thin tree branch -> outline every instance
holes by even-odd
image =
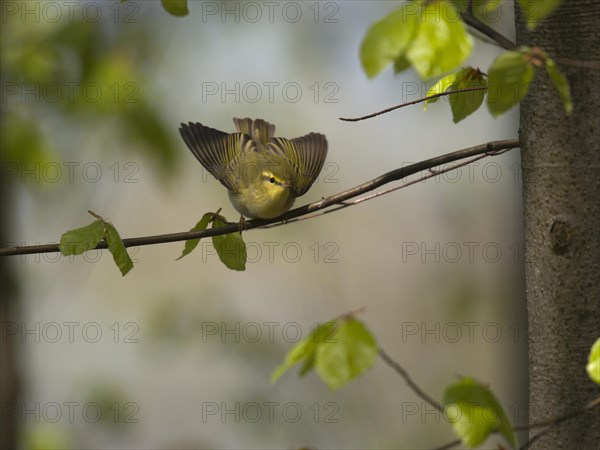
[[[385,109],[378,112],[372,113],[361,117],[355,118],[339,118],[339,120],[351,122],[355,122],[372,118],[395,110],[408,106],[420,103],[428,100],[433,99],[444,96],[448,96],[452,94],[475,91],[487,90],[487,87],[476,87],[472,88],[467,88],[450,91],[434,94],[412,101],[404,103],[391,107]]]
[[[299,207],[288,212],[285,216],[272,219],[253,219],[246,222],[244,227],[248,230],[279,222],[278,226],[285,224],[287,220],[306,215],[339,204],[394,181],[400,180],[411,175],[456,161],[482,154],[494,154],[520,146],[518,139],[493,141],[432,158],[388,172],[362,184],[316,202]],[[123,239],[124,247],[132,247],[175,242],[226,234],[239,231],[239,223],[233,223],[225,226],[198,231],[192,231]],[[46,245],[22,246],[3,246],[0,250],[0,256],[60,252],[58,244],[48,244]],[[105,241],[101,241],[95,249],[106,249],[107,245]]]
[[[580,408],[557,417],[547,419],[539,422],[519,424],[513,426],[513,431],[520,431],[543,427],[548,427],[534,436],[518,450],[524,450],[531,446],[539,438],[550,431],[552,427],[557,426],[563,422],[585,413],[599,406],[600,406],[600,396]],[[421,389],[413,380],[405,369],[388,355],[382,348],[378,348],[378,352],[383,361],[396,371],[405,381],[411,390],[420,398],[440,412],[444,413],[444,407]],[[460,439],[442,445],[441,447],[437,447],[436,450],[445,450],[460,444]],[[491,434],[497,434],[500,430],[493,430]]]
[[[513,431],[524,431],[542,427],[546,427],[546,428],[529,439],[519,450],[524,450],[530,447],[538,439],[552,430],[556,426],[563,422],[583,414],[599,406],[600,406],[600,397],[598,397],[577,410],[572,411],[563,415],[538,422],[530,423],[517,424],[513,426]],[[435,449],[436,450],[443,450],[448,449],[460,444],[461,440],[455,440]],[[500,430],[494,430],[491,434],[497,434]]]
[[[459,439],[452,441],[443,445],[439,447],[434,448],[433,450],[447,450],[456,446],[460,445],[463,442]]]
[[[478,19],[474,14],[473,7],[473,1],[468,1],[466,13],[461,13],[461,18],[465,24],[481,33],[506,50],[512,50],[516,48],[516,44],[506,37]]]
[[[563,415],[541,421],[532,423],[518,424],[514,426],[514,429],[518,431],[523,430],[527,430],[537,428],[546,427],[559,424],[574,417],[582,414],[596,407],[600,406],[600,396],[585,405],[579,409],[569,412]]]
[[[373,199],[410,186],[441,174],[446,173],[490,156],[497,156],[510,150],[509,148],[504,150],[489,154],[485,154],[474,157],[466,161],[452,165],[440,170],[429,169],[429,173],[419,178],[401,185],[389,188],[349,201],[344,202],[328,210],[304,216],[294,219],[288,221],[288,223],[292,223],[314,218],[320,216],[327,214],[352,206],[356,205],[365,201]],[[263,227],[267,229],[277,225],[277,223]]]
[[[389,356],[382,348],[378,349],[379,354],[383,360],[401,376],[414,393],[441,413],[444,409],[441,404],[433,399],[420,388],[412,379],[409,374],[405,371],[403,367]]]

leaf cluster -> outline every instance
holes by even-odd
[[[368,77],[374,77],[392,64],[396,74],[412,67],[422,79],[426,80],[446,75],[438,79],[428,91],[428,96],[445,92],[451,93],[449,97],[454,123],[459,122],[480,108],[485,97],[489,112],[496,117],[506,112],[521,102],[526,95],[534,78],[537,69],[544,68],[558,92],[568,116],[573,110],[569,85],[566,76],[560,71],[552,58],[544,51],[536,47],[523,47],[511,49],[501,54],[493,61],[486,74],[478,69],[468,66],[460,67],[472,53],[473,41],[461,19],[465,14],[465,2],[415,0],[405,3],[371,26],[361,44],[360,57],[363,68]],[[530,27],[534,27],[558,7],[560,2],[532,2],[520,1]],[[477,7],[491,2],[474,2]],[[432,103],[440,100],[436,98],[427,101]]]
[[[79,255],[85,252],[96,248],[100,241],[104,239],[113,258],[122,275],[125,276],[133,267],[133,263],[127,251],[119,234],[114,225],[91,211],[89,212],[97,219],[86,226],[65,232],[61,237],[59,248],[62,255],[66,256],[73,255]]]

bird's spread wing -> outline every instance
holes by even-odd
[[[296,196],[300,196],[307,192],[318,176],[322,168],[326,158],[327,152],[327,142],[324,135],[317,133],[311,133],[305,136],[289,140],[284,138],[272,138],[267,144],[267,148],[275,154],[288,160],[293,168],[294,172],[294,179],[292,183]]]
[[[182,124],[179,130],[182,137],[188,147],[201,164],[217,179],[225,186],[229,189],[235,191],[237,173],[234,168],[238,158],[252,143],[249,136],[243,133],[234,133],[230,134],[196,123],[191,122],[187,124]]]
[[[273,137],[275,130],[275,125],[271,124],[263,119],[257,119],[253,120],[249,118],[240,119],[234,117],[233,121],[238,132],[246,134],[256,142],[263,146]]]

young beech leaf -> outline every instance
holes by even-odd
[[[433,85],[429,89],[426,94],[426,98],[427,97],[434,95],[443,93],[450,89],[456,79],[459,72],[455,72],[444,77],[439,80]],[[428,99],[424,102],[424,110],[428,110],[427,109],[428,104],[437,102],[440,100],[440,96],[436,98]]]
[[[515,444],[514,431],[509,419],[494,395],[489,388],[469,376],[455,383],[450,384],[445,390],[443,399],[445,415],[452,424],[454,430],[466,446],[473,448],[482,443],[492,431],[497,430],[514,448]]]
[[[309,337],[308,337],[297,344],[287,353],[284,362],[274,369],[271,375],[270,382],[274,383],[286,372],[295,365],[300,362],[305,361],[302,371],[302,375],[306,374],[312,368],[314,357],[314,353],[317,345],[309,334]]]
[[[284,362],[277,367],[273,372],[270,379],[271,383],[275,382],[287,371],[292,367],[304,360],[304,364],[300,371],[301,376],[305,375],[314,367],[315,359],[314,357],[317,346],[323,342],[332,341],[337,341],[331,336],[335,335],[338,325],[336,321],[330,321],[319,325],[304,339],[294,346],[286,355]]]
[[[228,234],[215,236],[212,237],[213,244],[221,261],[230,269],[240,271],[244,271],[247,258],[247,252],[245,243],[242,238],[241,232],[228,233]],[[213,228],[215,228],[227,225],[227,223],[216,217],[213,222]]]
[[[451,94],[449,97],[454,123],[457,123],[470,115],[480,107],[484,99],[486,90],[484,89]],[[461,70],[458,74],[455,81],[449,90],[456,91],[474,88],[487,88],[487,82],[481,71],[469,67]]]
[[[393,66],[395,75],[396,74],[397,74],[409,68],[410,68],[411,64],[407,59],[405,54],[403,54],[394,60],[394,64]]]
[[[515,51],[509,51],[502,54],[493,62],[488,71],[488,83],[489,87],[487,99],[487,104],[490,111],[495,118],[510,109],[521,101],[525,97],[534,74],[534,68],[529,55],[529,48],[524,47]]]
[[[78,255],[84,252],[95,248],[104,236],[105,232],[105,225],[103,220],[95,220],[94,222],[84,227],[68,231],[62,235],[59,247],[60,251],[64,256],[73,255]]]
[[[115,262],[124,277],[133,267],[133,263],[127,252],[127,251],[115,227],[110,222],[105,222],[106,230],[106,236],[105,236],[108,246],[108,248],[112,255]]]
[[[570,89],[568,81],[566,77],[556,66],[555,62],[550,58],[546,57],[545,61],[545,65],[547,72],[551,79],[555,88],[557,89],[562,100],[565,110],[566,114],[569,115],[572,113],[573,107],[571,96]]]
[[[182,258],[192,252],[197,246],[200,240],[201,239],[190,239],[185,242],[184,248],[181,255],[176,259],[178,260]],[[197,223],[190,231],[201,231],[206,229],[212,217],[212,214],[204,214],[201,219]]]
[[[427,96],[448,92],[474,88],[483,88],[480,90],[476,90],[447,95],[450,103],[454,122],[456,123],[467,117],[478,109],[483,102],[485,95],[487,85],[487,81],[483,75],[478,69],[467,66],[454,73],[440,79],[428,90]],[[427,104],[436,102],[441,98],[437,98],[429,99],[425,101],[424,109],[427,109]]]
[[[389,65],[392,61],[401,59],[408,46],[413,40],[417,26],[418,8],[416,2],[408,2],[390,13],[381,20],[371,26],[361,44],[360,51],[360,58],[363,69],[370,79],[379,73]],[[399,72],[399,65],[395,70]]]
[[[313,354],[307,359],[305,359],[305,361],[303,365],[299,371],[299,376],[302,377],[309,373],[310,371],[314,369],[315,362],[314,351]]]
[[[170,14],[174,16],[181,17],[185,16],[189,14],[187,0],[161,0],[162,5],[165,10]]]
[[[471,53],[473,46],[473,39],[467,32],[458,12],[452,3],[447,1],[437,1],[435,2],[427,2],[418,15],[420,21],[416,36],[406,51],[407,58],[422,79],[426,79],[438,76],[453,70],[465,61]]]
[[[598,338],[592,347],[589,355],[588,362],[586,369],[589,376],[595,383],[600,384],[600,338]]]
[[[337,389],[363,373],[372,367],[378,354],[376,340],[363,323],[353,318],[341,322],[337,331],[330,339],[326,339],[317,346],[315,356],[315,369],[322,380],[332,389]]]

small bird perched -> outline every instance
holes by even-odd
[[[202,165],[228,189],[229,197],[234,207],[242,215],[241,224],[245,217],[267,219],[278,217],[287,212],[293,204],[296,197],[301,196],[307,192],[316,179],[322,168],[327,154],[327,142],[324,135],[317,133],[310,133],[306,136],[290,139],[274,137],[275,126],[261,119],[233,118],[237,132],[230,134],[196,123],[181,124],[180,133],[187,146]]]

